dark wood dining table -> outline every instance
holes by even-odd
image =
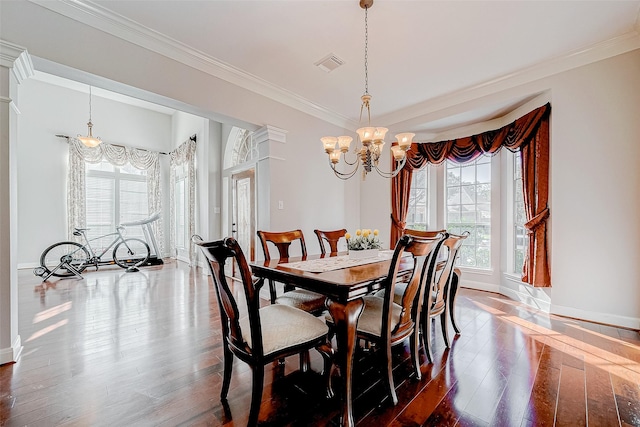
[[[362,297],[369,293],[381,289],[383,280],[388,275],[391,260],[383,260],[363,265],[353,266],[336,270],[316,273],[288,267],[281,264],[315,259],[338,255],[344,255],[344,253],[333,253],[324,255],[311,255],[304,258],[300,257],[276,260],[251,262],[251,266],[254,276],[285,283],[290,283],[298,287],[316,292],[327,297],[326,304],[335,326],[337,348],[336,363],[340,370],[340,384],[343,407],[341,419],[341,425],[350,427],[355,425],[352,410],[352,389],[353,359],[356,341],[356,328],[358,319],[363,309],[364,303]],[[412,257],[401,259],[400,272],[410,271],[413,266]]]

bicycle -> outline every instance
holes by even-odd
[[[90,239],[86,235],[87,228],[75,228],[73,234],[77,236],[82,236],[86,244],[70,241],[58,242],[45,249],[40,258],[40,267],[34,268],[34,275],[42,276],[44,282],[52,276],[64,278],[74,276],[82,279],[81,273],[89,266],[94,265],[97,271],[99,265],[116,264],[130,272],[139,271],[137,267],[144,265],[150,257],[150,247],[143,239],[133,238],[125,239],[122,233],[125,223],[117,226],[115,232],[106,234]],[[110,236],[115,236],[114,240],[98,255],[94,251],[91,245],[92,241],[105,238]],[[103,261],[102,257],[113,247],[112,260]]]

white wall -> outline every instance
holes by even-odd
[[[640,49],[632,52],[561,74],[549,80],[553,95],[551,165],[553,231],[552,236],[552,311],[562,314],[640,328],[640,224],[638,220],[640,209],[640,80]]]
[[[23,267],[30,267],[38,263],[42,251],[51,244],[68,238],[66,226],[66,191],[68,155],[68,146],[65,138],[56,138],[56,134],[75,136],[80,133],[86,134],[88,117],[88,94],[27,78],[20,87],[21,113],[18,118],[18,264]],[[106,142],[165,151],[170,148],[171,126],[171,116],[101,98],[94,95],[92,102],[94,135],[99,136]]]

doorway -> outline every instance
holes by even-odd
[[[238,242],[249,261],[255,261],[255,256],[256,217],[255,212],[255,169],[252,168],[232,175],[232,235]]]

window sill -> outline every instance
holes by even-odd
[[[473,267],[469,267],[457,266],[456,264],[455,268],[459,268],[462,272],[466,272],[472,274],[489,275],[493,275],[494,271],[493,269],[482,269]]]

